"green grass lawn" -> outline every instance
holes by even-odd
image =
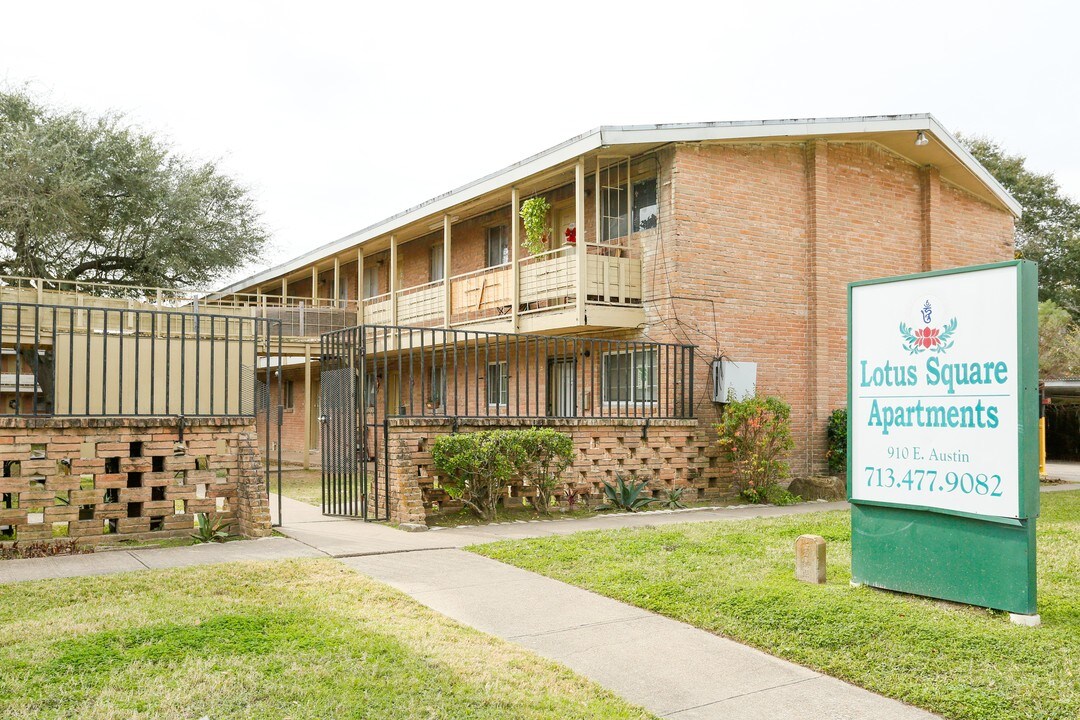
[[[322,489],[320,470],[297,470],[287,469],[282,472],[282,496],[321,507]],[[277,492],[276,479],[272,475],[271,484],[271,492]]]
[[[1028,718],[1075,720],[1080,716],[1080,492],[1044,493],[1038,529],[1039,606],[1043,627],[1025,628],[1010,624],[1007,614],[863,587],[850,587],[850,525],[848,512],[818,513],[780,518],[609,531],[482,545],[471,550],[689,623],[951,718],[1009,719]],[[824,587],[799,583],[793,577],[793,542],[802,533],[820,534],[828,540],[828,582]]]
[[[499,640],[464,627],[329,559],[235,564],[0,586],[0,718],[378,718],[646,718],[653,717],[564,668]]]

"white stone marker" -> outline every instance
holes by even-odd
[[[826,541],[821,536],[813,535],[802,535],[795,542],[796,568],[796,579],[807,583],[822,584],[826,583]]]

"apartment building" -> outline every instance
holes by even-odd
[[[722,407],[715,393],[715,362],[756,363],[756,390],[790,402],[796,446],[791,458],[794,474],[823,473],[826,417],[845,403],[846,285],[849,281],[1013,258],[1013,223],[1021,208],[935,118],[926,114],[891,116],[598,128],[212,294],[202,302],[284,322],[286,369],[281,375],[285,450],[304,458],[321,448],[324,468],[359,467],[360,496],[380,490],[386,513],[398,518],[421,514],[442,500],[419,437],[471,425],[550,424],[574,431],[585,459],[572,469],[573,479],[587,488],[621,471],[719,496],[728,490],[725,469],[716,451],[713,425]],[[535,197],[548,205],[542,248],[524,249],[521,207]],[[355,503],[334,514],[357,514]]]

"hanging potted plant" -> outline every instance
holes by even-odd
[[[522,245],[532,256],[546,251],[547,235],[547,216],[551,207],[547,200],[541,196],[526,199],[522,204],[520,214],[524,225],[525,237]]]

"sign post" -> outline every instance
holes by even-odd
[[[848,371],[848,498],[852,505],[852,581],[873,586],[1009,611],[1016,616],[1036,616],[1035,526],[1039,508],[1037,322],[1037,268],[1029,260],[998,263],[849,284]]]

